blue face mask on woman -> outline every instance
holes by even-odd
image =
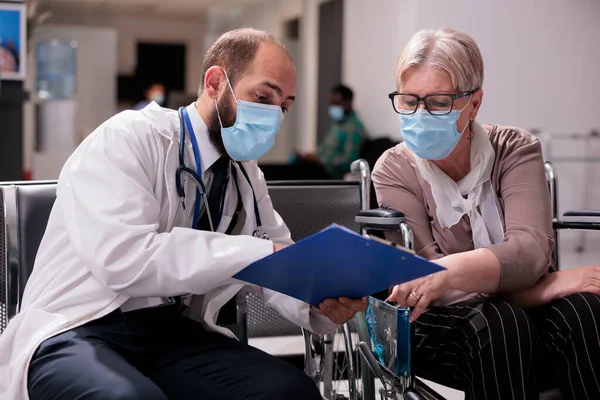
[[[460,116],[462,110],[454,110],[446,115],[433,115],[424,109],[419,109],[414,114],[408,115],[404,115],[400,114],[401,132],[407,147],[420,158],[430,160],[439,160],[448,156],[456,146],[461,136],[468,125],[467,123],[461,132],[458,133],[456,123]]]
[[[283,113],[279,106],[268,105],[240,100],[236,98],[226,74],[227,81],[232,94],[237,103],[237,111],[235,123],[230,127],[225,128],[222,124],[216,100],[217,113],[221,127],[221,133],[224,146],[229,156],[236,161],[241,161],[256,160],[265,154],[273,147],[275,138],[279,130],[280,124],[283,118]]]

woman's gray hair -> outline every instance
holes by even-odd
[[[403,48],[397,61],[395,75],[396,86],[400,91],[403,84],[410,76],[413,71],[423,66],[439,68],[447,73],[451,78],[454,89],[458,92],[474,90],[482,87],[484,75],[483,60],[479,49],[473,38],[466,34],[449,28],[444,28],[436,30],[422,30],[413,35],[409,41]]]

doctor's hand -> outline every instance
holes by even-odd
[[[341,297],[338,299],[326,299],[320,303],[319,308],[311,307],[312,311],[316,314],[321,315],[326,317],[336,324],[341,325],[353,318],[356,313],[366,311],[368,301],[367,297],[360,299],[350,299],[345,297]]]
[[[387,301],[395,301],[399,306],[412,308],[410,317],[410,321],[413,322],[424,312],[432,301],[439,297],[451,288],[448,270],[444,270],[403,284],[397,285],[393,288],[392,294],[388,297]]]
[[[289,246],[286,244],[279,243],[273,242],[273,251],[276,252],[277,252]]]

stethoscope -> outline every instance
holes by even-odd
[[[180,132],[179,165],[176,172],[176,187],[186,219],[188,226],[195,228],[199,218],[201,201],[204,205],[205,211],[207,215],[211,231],[215,232],[219,225],[226,195],[226,189],[228,185],[228,179],[225,183],[225,189],[222,196],[217,227],[213,226],[211,211],[208,204],[206,188],[204,183],[200,175],[201,171],[201,159],[198,146],[189,115],[185,107],[182,107],[178,110],[180,122]],[[193,221],[190,221],[189,217],[185,204],[185,193],[182,182],[182,174],[186,173],[194,179],[196,184],[196,198],[194,202],[194,212]],[[254,237],[269,240],[268,234],[261,231],[262,226],[262,222],[256,196],[248,175],[244,167],[240,162],[236,162],[252,191],[254,210],[257,228],[253,232]],[[235,168],[231,168],[231,172],[237,193],[237,203],[235,212],[224,234],[231,234],[237,223],[243,204],[237,178],[237,172]],[[192,146],[196,164],[196,171],[190,168],[185,165],[185,144],[186,132],[188,132]]]

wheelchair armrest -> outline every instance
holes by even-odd
[[[405,215],[401,212],[397,210],[381,208],[376,209],[364,210],[358,213],[355,218],[355,222],[361,224],[365,229],[385,231],[399,231],[400,225],[406,221]]]
[[[558,229],[570,229],[593,230],[600,230],[600,210],[571,210],[564,213],[564,214],[560,221],[556,224]]]

